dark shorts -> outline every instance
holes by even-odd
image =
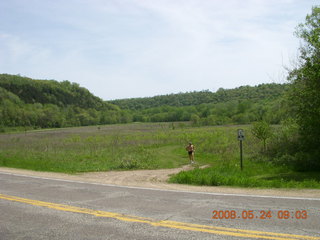
[[[193,151],[188,151],[188,154],[191,155],[193,154]]]

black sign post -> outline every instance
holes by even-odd
[[[242,142],[244,139],[244,133],[243,129],[238,129],[238,139],[240,143],[240,168],[242,172],[243,166],[243,151]]]

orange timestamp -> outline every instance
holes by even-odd
[[[261,220],[270,219],[306,219],[308,218],[308,214],[306,210],[297,210],[293,211],[285,210],[279,210],[275,211],[267,210],[269,211],[261,210],[245,210],[237,212],[236,210],[215,210],[213,211],[212,212],[212,219],[263,219]]]

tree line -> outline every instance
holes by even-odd
[[[111,101],[107,102],[95,96],[86,89],[68,81],[59,82],[52,80],[36,80],[16,75],[0,74],[0,127],[13,127],[20,126],[36,128],[44,128],[78,126],[136,122],[162,122],[191,121],[194,126],[206,125],[237,124],[248,123],[264,119],[271,123],[279,123],[284,112],[281,108],[281,97],[286,90],[288,86],[284,84],[264,84],[254,87],[246,86],[228,90],[220,89],[215,93],[207,91],[173,94],[148,98],[138,98]]]
[[[59,82],[52,80],[36,80],[16,75],[0,74],[0,126],[2,130],[6,127],[15,127],[20,126],[32,128],[48,128],[61,127],[82,126],[102,124],[121,123],[129,122],[126,112],[121,111],[119,107],[104,101],[90,93],[87,89],[81,87],[76,83],[71,83],[68,81]]]
[[[320,91],[320,6],[313,6],[310,14],[306,15],[305,22],[300,24],[295,31],[295,35],[302,40],[299,52],[299,56],[298,60],[293,68],[288,68],[288,80],[291,84],[287,96],[287,109],[288,117],[285,119],[288,124],[284,125],[281,130],[283,133],[274,143],[269,154],[270,158],[276,160],[281,164],[289,164],[299,170],[320,170]]]
[[[261,84],[255,87],[247,86],[242,86],[238,88],[232,89],[227,89],[219,88],[216,92],[212,92],[208,90],[202,91],[196,91],[184,93],[172,94],[156,96],[152,97],[140,98],[136,98],[122,99],[110,101],[110,103],[117,105],[123,109],[136,110],[142,110],[164,106],[171,106],[175,107],[190,106],[213,103],[219,103],[231,101],[246,100],[253,102],[263,100],[270,100],[278,98],[282,96],[287,89],[287,84]]]

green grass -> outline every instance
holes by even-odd
[[[192,128],[185,124],[178,124],[173,127],[171,123],[136,123],[134,124],[114,125],[43,130],[14,133],[8,133],[0,134],[0,166],[19,168],[41,171],[48,171],[70,173],[98,171],[118,170],[175,168],[188,164],[188,157],[184,147],[191,140],[196,148],[195,160],[197,166],[208,165],[212,166],[205,169],[196,169],[186,172],[182,172],[170,178],[170,182],[200,185],[252,187],[272,188],[276,187],[291,188],[320,188],[320,173],[303,173],[295,172],[285,167],[274,166],[267,161],[257,161],[256,159],[263,145],[253,137],[250,132],[251,126],[225,126]],[[243,141],[244,154],[244,169],[240,172],[239,165],[239,143],[236,136],[238,127],[244,129],[247,138]]]
[[[320,180],[319,173],[315,172],[306,174],[304,173],[294,172],[288,169],[276,167],[265,163],[256,163],[248,162],[246,167],[242,171],[236,166],[226,166],[220,165],[204,169],[196,169],[189,171],[183,171],[171,177],[169,182],[174,183],[179,183],[197,185],[220,186],[252,187],[261,188],[320,188]]]
[[[39,131],[40,130],[23,133],[0,134],[0,166],[46,171],[73,173],[80,172],[113,170],[146,169],[172,168],[181,166],[187,163],[185,155],[181,153],[180,148],[183,148],[182,140],[174,133],[180,130],[172,130],[169,124],[130,124],[126,125],[114,125],[95,127],[74,128]]]
[[[189,141],[193,141],[197,147],[196,159],[199,164],[210,164],[222,158],[226,160],[230,159],[229,151],[238,145],[234,135],[235,127],[213,127],[191,128],[184,124],[178,124],[173,128],[171,123],[145,124],[137,124],[113,125],[94,127],[66,128],[62,129],[38,130],[26,132],[5,134],[0,134],[0,166],[20,168],[44,171],[65,172],[70,173],[95,171],[139,169],[154,169],[179,167],[188,163],[185,147]],[[230,137],[235,140],[230,145]]]

